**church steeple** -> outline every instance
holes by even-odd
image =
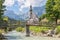
[[[30,5],[30,12],[32,12],[32,5]]]
[[[39,25],[38,22],[39,24],[39,19],[35,13],[33,13],[33,8],[30,4],[30,10],[29,11],[30,15],[29,16],[29,20],[27,21],[27,25]]]
[[[30,19],[32,16],[32,5],[30,5]]]

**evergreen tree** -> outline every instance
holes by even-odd
[[[3,4],[5,0],[0,0],[0,20],[2,20],[2,15],[3,15],[5,10],[5,6]]]

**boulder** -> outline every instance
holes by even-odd
[[[0,34],[0,39],[7,39],[3,36],[5,35]]]

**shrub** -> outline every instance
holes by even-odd
[[[4,33],[4,30],[0,29],[0,34]]]
[[[22,27],[18,27],[17,29],[16,27],[16,31],[20,32],[24,29]]]
[[[57,28],[56,33],[60,33],[60,26],[58,26],[57,25],[56,30]]]

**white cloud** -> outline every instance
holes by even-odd
[[[9,7],[10,5],[12,7],[13,4],[18,1],[18,5],[20,8],[19,9],[22,13],[23,11],[23,9],[30,6],[31,5],[34,7],[38,7],[44,4],[45,3],[41,3],[46,0],[5,0],[4,6],[5,5]],[[15,6],[17,6],[16,4]]]
[[[40,5],[42,1],[43,1],[45,0],[5,0],[5,1],[4,5],[8,6],[12,6],[13,5],[15,1],[18,1],[20,7],[19,10],[22,11],[22,9],[26,8],[24,7],[29,7],[31,5],[34,7],[42,6]],[[22,6],[22,4],[23,4],[23,5]]]
[[[21,3],[19,4],[23,4],[25,5],[21,5],[19,9],[21,12],[23,8],[28,7],[31,5],[34,7],[38,7],[41,6],[41,2],[45,0],[19,0],[17,1]]]
[[[12,6],[14,4],[14,0],[5,0],[4,5],[8,6]]]
[[[22,2],[24,2],[24,0],[16,0],[21,3]]]

